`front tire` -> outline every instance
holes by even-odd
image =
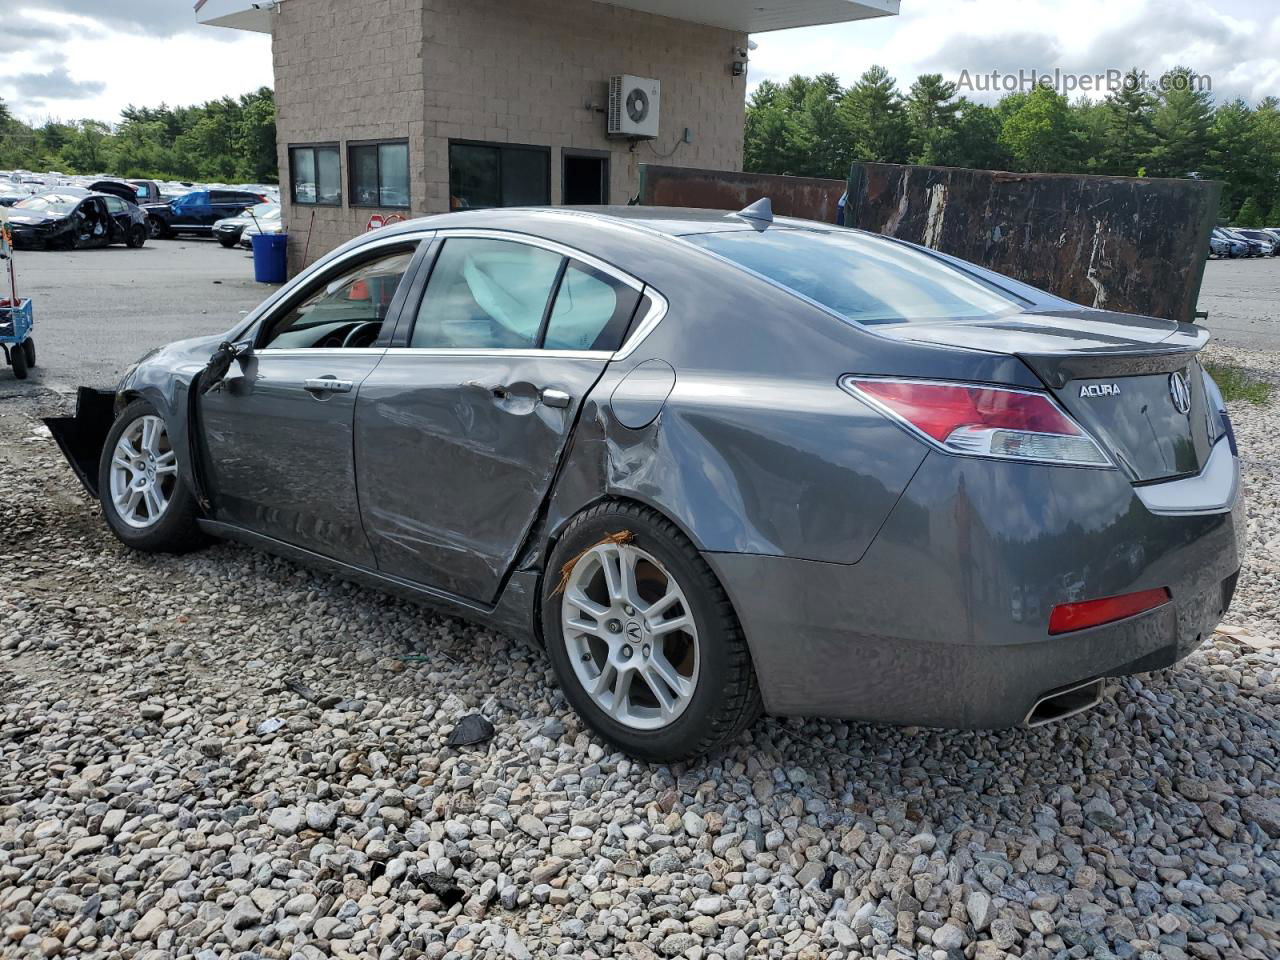
[[[152,217],[148,219],[149,234],[151,239],[167,239],[171,236],[171,232],[165,224],[157,218]]]
[[[29,367],[26,352],[20,344],[15,344],[9,348],[9,361],[16,379],[24,380],[28,377]]]
[[[238,238],[234,238],[219,236],[218,239],[219,243],[225,248],[230,249],[238,245]]]
[[[550,555],[542,593],[542,629],[551,663],[567,699],[588,725],[605,740],[639,759],[669,763],[703,754],[736,737],[761,714],[761,697],[747,645],[733,608],[719,581],[693,544],[667,518],[639,505],[613,502],[589,508],[572,521]]]
[[[140,399],[131,403],[121,412],[107,435],[99,466],[99,497],[105,518],[113,533],[129,547],[146,552],[185,552],[203,545],[204,539],[197,525],[198,507],[194,497],[178,469],[177,454],[170,443],[167,425],[151,403]]]
[[[28,336],[23,342],[21,346],[28,368],[36,368],[36,351],[33,337]]]

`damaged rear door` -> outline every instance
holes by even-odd
[[[493,602],[552,485],[582,403],[621,342],[640,301],[642,284],[586,257],[552,244],[496,234],[446,234],[419,303],[412,293],[396,340],[361,389],[356,411],[356,460],[363,522],[381,571],[481,602]]]

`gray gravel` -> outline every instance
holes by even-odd
[[[906,958],[989,960],[1001,957],[1273,958],[1280,954],[1280,582],[1280,458],[1276,406],[1234,410],[1247,470],[1252,550],[1228,629],[1176,668],[1117,683],[1101,710],[1037,732],[961,733],[837,722],[765,720],[730,748],[693,766],[637,764],[593,741],[563,702],[541,653],[495,634],[236,546],[222,545],[179,559],[132,555],[111,538],[29,415],[13,401],[0,405],[0,930],[0,954],[179,958],[469,957]],[[450,750],[444,740],[461,717],[479,711],[497,726],[495,739],[477,748]],[[1231,357],[1280,381],[1275,358],[1236,351]]]

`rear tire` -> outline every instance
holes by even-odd
[[[178,469],[176,452],[169,443],[167,425],[150,402],[140,399],[131,403],[121,412],[107,435],[100,460],[98,480],[99,498],[105,518],[113,533],[126,545],[139,551],[181,553],[201,547],[206,541],[197,524],[198,504]]]
[[[587,509],[572,521],[550,555],[543,583],[541,621],[548,655],[566,698],[591,729],[616,747],[644,761],[669,762],[698,756],[726,744],[753,723],[762,710],[760,693],[746,641],[727,595],[698,550],[673,523],[655,512],[635,504],[610,502]],[[612,579],[618,590],[610,589],[606,566],[630,573]],[[672,629],[677,620],[689,625]]]
[[[20,345],[24,354],[28,368],[36,368],[36,351],[33,338],[29,337]]]
[[[20,344],[15,344],[9,348],[9,361],[16,379],[23,380],[27,379],[29,368],[26,352]]]
[[[130,229],[126,241],[126,246],[133,249],[137,249],[143,247],[149,236],[149,231],[146,225],[140,224],[133,224]]]

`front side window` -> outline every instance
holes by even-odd
[[[546,249],[512,241],[471,238],[447,239],[435,263],[411,334],[410,346],[422,348],[536,348],[544,317],[565,258]]]
[[[824,231],[773,227],[760,233],[754,230],[687,236],[689,241],[811,299],[854,322],[872,324],[1001,316],[1018,311],[1019,303],[1011,296],[1000,295],[994,288],[931,255],[892,240],[848,230]]]
[[[303,205],[329,205],[336,206],[341,204],[341,185],[339,151],[336,145],[323,146],[289,147],[291,195],[293,203]]]
[[[367,347],[373,344],[399,285],[413,257],[413,249],[402,249],[367,260],[320,283],[290,309],[269,321],[260,341],[261,348],[286,349],[324,347]]]
[[[349,146],[349,163],[351,174],[351,203],[356,206],[391,208],[406,208],[410,207],[408,145],[406,140],[371,144],[358,144]]]
[[[547,148],[502,144],[451,142],[449,148],[450,190],[450,210],[456,210],[511,206],[536,206],[550,204],[550,153]]]

